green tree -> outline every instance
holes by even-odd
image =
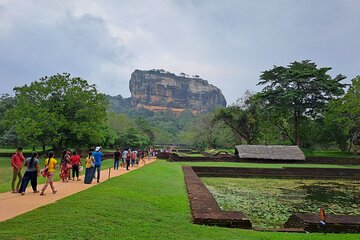
[[[214,120],[217,121],[221,121],[227,125],[239,139],[244,139],[248,144],[252,144],[259,135],[259,125],[258,108],[257,103],[252,95],[248,90],[243,97],[238,100],[237,104],[225,108],[221,108],[216,112]]]
[[[360,135],[360,76],[358,76],[352,80],[352,83],[347,93],[341,98],[330,102],[327,113],[326,118],[327,123],[332,125],[337,134],[342,133],[346,136],[346,140],[349,144],[350,149],[352,144],[359,145]],[[344,149],[344,143],[342,148]]]
[[[289,137],[293,144],[301,146],[301,128],[305,117],[309,117],[314,118],[320,114],[328,102],[335,97],[343,95],[345,84],[339,83],[346,77],[340,74],[333,78],[326,73],[332,68],[327,67],[317,68],[317,65],[308,60],[298,62],[292,62],[288,67],[278,66],[274,66],[273,69],[265,71],[261,75],[259,85],[266,85],[258,96],[258,99],[261,100],[265,110],[283,133]]]
[[[106,97],[98,92],[94,85],[89,85],[87,81],[77,77],[73,78],[67,73],[42,78],[38,81],[32,82],[29,86],[25,85],[21,87],[14,88],[16,99],[16,105],[7,115],[8,124],[13,124],[20,139],[23,139],[30,143],[39,142],[45,151],[45,146],[50,144],[60,148],[66,146],[84,146],[104,143],[106,139],[106,111],[108,104]]]
[[[123,132],[119,135],[119,142],[121,146],[131,148],[144,148],[150,145],[150,140],[146,134],[142,134],[139,130],[133,127],[129,127],[131,128],[128,128]]]
[[[16,144],[17,140],[16,134],[13,127],[7,127],[5,123],[6,123],[5,119],[6,113],[7,112],[14,108],[15,106],[16,101],[14,97],[13,97],[8,94],[3,94],[5,95],[1,95],[0,100],[0,141],[3,146],[8,145],[12,145]]]
[[[140,132],[140,133],[144,134],[148,137],[149,141],[149,144],[153,144],[154,143],[155,135],[152,128],[149,123],[145,118],[141,117],[140,117],[135,120],[135,123],[137,127]]]

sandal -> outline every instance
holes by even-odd
[[[41,196],[45,195],[44,192],[41,192],[40,194]]]
[[[53,194],[56,194],[57,192],[57,190],[55,190],[54,189]]]

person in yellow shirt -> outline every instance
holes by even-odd
[[[90,150],[86,159],[86,163],[85,166],[86,166],[84,182],[86,184],[91,184],[92,180],[94,176],[94,169],[95,161],[92,155],[92,151]]]
[[[55,170],[57,167],[57,160],[54,158],[55,156],[54,152],[50,151],[52,152],[49,152],[48,157],[45,161],[45,165],[47,169],[47,175],[46,173],[47,181],[45,185],[44,185],[41,191],[40,195],[44,195],[44,192],[48,186],[49,184],[53,192],[54,195],[57,191],[53,185],[53,178]]]

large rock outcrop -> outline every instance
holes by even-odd
[[[172,73],[166,72],[162,70],[150,70],[148,71],[136,70],[132,73],[129,85],[131,93],[131,103],[133,108],[140,109],[147,109],[156,112],[170,110],[179,113],[185,110],[190,110],[194,114],[209,112],[220,106],[226,106],[226,101],[220,89],[208,83],[209,82],[197,77],[191,78],[183,76],[178,76]]]

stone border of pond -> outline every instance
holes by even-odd
[[[192,166],[182,166],[184,174],[192,216],[193,223],[198,224],[247,229],[252,229],[260,231],[295,232],[323,232],[342,233],[346,232],[351,233],[360,233],[360,215],[326,215],[326,228],[320,227],[320,217],[318,213],[310,214],[306,214],[296,213],[290,216],[282,229],[269,229],[253,228],[250,219],[243,213],[239,211],[225,211],[221,209],[216,201],[199,177],[227,177],[231,178],[238,177],[257,177],[290,178],[313,179],[349,179],[360,180],[360,169],[346,169],[300,168],[251,168]]]
[[[195,172],[192,167],[188,166],[184,166],[183,170],[185,178],[192,215],[193,223],[197,224],[212,225],[227,227],[233,227],[247,229],[251,229],[252,227],[251,223],[247,216],[241,212],[235,211],[225,211],[221,210],[218,204],[212,195],[205,186]]]

